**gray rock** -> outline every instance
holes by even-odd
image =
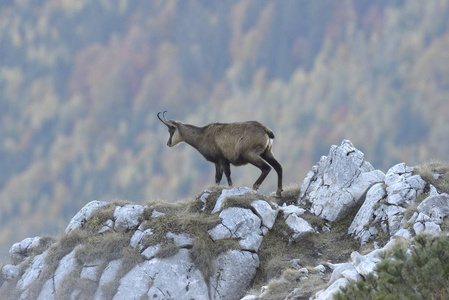
[[[348,262],[349,263],[343,263],[335,265],[331,276],[329,281],[329,285],[330,284],[334,283],[338,279],[343,277],[342,273],[346,271],[354,271],[356,272],[355,268],[353,264]]]
[[[151,218],[156,218],[160,217],[165,216],[165,213],[156,211],[157,210],[153,210],[152,215],[151,213]]]
[[[419,222],[418,222],[413,225],[413,229],[417,235],[422,233],[423,232],[425,228],[423,223]]]
[[[231,238],[232,234],[230,230],[222,224],[218,224],[217,226],[210,230],[208,232],[212,240],[216,241],[221,239],[230,238]]]
[[[108,219],[107,221],[106,219],[105,226],[104,226],[97,232],[99,233],[103,233],[113,230],[114,226],[114,222],[112,220]]]
[[[362,280],[362,278],[355,268],[354,270],[346,270],[341,273],[342,277],[345,278],[350,281],[357,281]]]
[[[374,184],[383,181],[385,175],[380,170],[375,170],[370,163],[364,160],[364,154],[353,146],[351,142],[345,139],[340,146],[332,146],[328,156],[323,156],[316,167],[315,165],[302,184],[300,196],[298,202],[304,204],[306,199],[311,203],[311,212],[320,217],[330,221],[337,221],[343,218],[354,206],[358,204],[366,190]]]
[[[114,215],[115,220],[114,229],[121,231],[126,231],[137,228],[139,226],[144,208],[143,206],[137,205],[126,205],[124,206],[118,206],[115,208]]]
[[[334,295],[340,291],[341,287],[345,286],[349,283],[348,279],[344,278],[339,278],[339,279],[332,283],[329,287],[324,290],[320,291],[313,297],[311,297],[311,299],[320,300],[326,300],[333,299]]]
[[[374,220],[375,216],[374,213],[376,209],[375,206],[387,195],[384,189],[382,183],[378,183],[370,188],[366,195],[365,201],[357,213],[355,217],[348,230],[348,234],[352,235],[361,242],[362,245],[366,244],[372,235],[372,231],[369,229]]]
[[[180,249],[177,254],[171,257],[163,259],[152,259],[141,263],[137,265],[120,280],[120,284],[117,291],[113,299],[140,299],[146,296],[150,299],[208,299],[208,289],[201,273],[192,263],[187,249]]]
[[[221,211],[224,201],[227,197],[234,196],[238,196],[250,193],[255,193],[255,191],[249,188],[245,187],[234,187],[236,188],[228,189],[223,189],[221,194],[217,200],[213,210],[212,209],[212,214]]]
[[[315,232],[314,230],[308,222],[294,214],[290,214],[285,221],[289,228],[293,231],[292,238],[294,240],[298,240],[298,239],[313,233]]]
[[[151,228],[150,228],[143,230],[142,229],[140,225],[139,227],[135,232],[131,238],[130,242],[130,246],[137,249],[142,250],[144,246],[143,246],[142,242],[144,238],[153,234],[153,232]]]
[[[73,230],[82,228],[85,222],[91,217],[93,213],[109,205],[109,203],[101,201],[94,200],[85,205],[71,220],[64,233],[68,233]]]
[[[29,286],[32,283],[39,278],[40,275],[44,269],[46,265],[45,260],[45,258],[48,252],[48,250],[43,253],[34,257],[31,263],[31,264],[25,271],[21,277],[17,284],[17,287],[21,290],[26,290]]]
[[[438,234],[442,232],[442,231],[439,225],[438,225],[434,222],[425,222],[425,231],[423,232],[430,234]]]
[[[80,274],[80,278],[87,279],[96,282],[98,281],[100,275],[99,270],[100,266],[105,262],[102,260],[98,260],[93,262],[92,262],[87,265],[84,265],[82,269]]]
[[[391,205],[389,206],[385,206],[384,212],[388,223],[388,227],[384,227],[384,232],[386,232],[390,234],[390,236],[395,234],[405,223],[405,220],[403,219],[403,215],[406,210],[407,209],[400,206]],[[385,226],[385,222],[384,224],[380,224]]]
[[[271,230],[276,220],[277,215],[279,211],[278,209],[272,209],[270,205],[265,201],[261,200],[257,200],[253,202],[252,201],[251,205],[259,215],[260,216],[262,220],[262,224]]]
[[[79,246],[67,255],[62,258],[54,274],[54,276],[47,280],[42,289],[38,297],[39,300],[48,300],[55,299],[55,295],[61,288],[65,278],[79,265],[75,257],[76,250]]]
[[[211,190],[204,190],[202,195],[199,198],[199,199],[203,204],[203,206],[201,210],[204,211],[206,207],[206,201],[210,194],[211,194]]]
[[[168,232],[166,235],[167,238],[170,238],[174,240],[175,245],[176,245],[179,247],[183,247],[192,246],[194,241],[192,237],[188,234],[184,233],[178,234],[173,234],[175,233]]]
[[[39,237],[34,237],[32,238],[26,238],[20,242],[16,243],[11,247],[9,251],[10,257],[14,259],[18,259],[22,260],[32,254],[33,250],[39,246],[41,238]]]
[[[98,288],[94,296],[94,300],[100,300],[105,299],[105,289],[108,285],[116,280],[116,276],[122,266],[122,261],[123,260],[119,259],[118,260],[114,260],[110,262],[101,275],[99,282]]]
[[[18,266],[9,264],[6,264],[2,269],[2,278],[7,281],[10,280],[17,278],[19,274],[19,270],[20,271]]]
[[[412,235],[410,231],[410,230],[402,228],[401,229],[397,231],[394,235],[394,237],[397,237],[410,238]]]
[[[393,205],[399,205],[403,206],[406,204],[410,204],[414,202],[417,196],[422,194],[426,184],[424,180],[423,181],[419,175],[412,175],[413,167],[408,167],[405,163],[401,163],[394,166],[388,170],[385,179],[385,183],[387,186],[387,203]]]
[[[355,268],[358,274],[365,276],[373,272],[376,266],[376,263],[374,262],[368,257],[361,255],[356,251],[355,251],[351,253],[351,258],[353,262]]]
[[[449,195],[445,193],[437,195],[430,196],[421,202],[417,207],[417,211],[426,215],[430,217],[430,219],[437,224],[441,224],[444,218],[449,215]]]
[[[244,297],[239,300],[259,300],[260,298],[258,296],[254,295],[248,295]]]
[[[298,216],[298,217],[305,213],[306,210],[295,205],[290,205],[286,206],[283,206],[279,208],[280,210],[283,214],[283,218],[286,219],[289,215],[294,214]]]
[[[216,240],[224,238],[235,238],[240,239],[239,244],[244,250],[257,251],[262,241],[261,219],[250,210],[242,208],[231,207],[222,211],[219,216],[221,220],[221,224],[217,225],[216,227],[209,231],[209,234],[213,240]]]
[[[257,254],[246,251],[229,250],[218,257],[214,262],[214,267],[215,271],[210,280],[210,299],[216,299],[227,300],[238,299],[244,295],[246,289],[253,279],[255,275],[256,271],[259,266],[259,259]]]
[[[320,272],[321,273],[325,273],[326,271],[326,267],[324,265],[320,264],[321,265],[317,265],[317,266],[313,268],[316,270]]]
[[[150,246],[145,249],[141,254],[148,260],[152,259],[156,256],[155,255],[160,248],[162,246],[159,244],[155,244],[157,245]]]
[[[401,163],[394,166],[387,171],[384,184],[379,183],[375,185],[367,192],[366,199],[357,214],[347,232],[352,235],[361,242],[362,245],[375,238],[380,230],[392,236],[399,232],[398,236],[408,236],[412,232],[403,230],[406,223],[412,224],[415,232],[422,232],[425,228],[424,222],[442,220],[446,214],[445,210],[441,208],[442,203],[439,202],[432,205],[432,200],[428,201],[429,206],[425,203],[421,206],[422,210],[436,217],[432,219],[424,213],[414,214],[408,221],[404,216],[405,212],[411,204],[415,202],[417,197],[423,193],[426,185],[425,181],[418,175],[413,175],[413,167],[408,167],[405,163]],[[438,228],[429,224],[429,230],[438,231]],[[430,212],[431,207],[437,207],[434,211]],[[415,222],[421,222],[421,224],[414,225]],[[449,214],[449,206],[447,212]]]

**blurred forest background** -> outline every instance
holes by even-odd
[[[364,1],[348,0],[219,1],[201,0],[176,1],[172,0],[137,1],[121,0],[16,0],[0,2],[0,256],[4,259],[11,244],[26,237],[61,232],[75,213],[89,201],[119,198],[139,203],[158,198],[170,201],[195,195],[214,182],[214,166],[203,159],[193,148],[184,144],[171,149],[166,146],[168,137],[167,128],[155,118],[158,111],[169,110],[166,117],[197,125],[255,119],[267,124],[276,134],[274,153],[285,169],[285,186],[298,184],[322,155],[328,155],[329,147],[347,138],[365,153],[365,157],[374,167],[385,171],[395,163],[403,161],[412,166],[433,159],[449,160],[449,0]],[[232,168],[234,185],[251,186],[259,174],[258,168],[248,167]],[[276,178],[274,170],[261,187],[263,192],[275,190]]]

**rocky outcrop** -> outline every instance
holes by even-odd
[[[337,221],[345,217],[349,211],[359,204],[365,192],[375,183],[382,182],[385,176],[381,171],[375,170],[371,164],[364,160],[364,155],[360,150],[356,149],[350,141],[344,140],[340,146],[332,146],[328,156],[323,156],[318,163],[306,176],[301,186],[301,192],[298,201],[299,205],[310,205],[310,211],[316,215],[329,221]]]
[[[426,186],[426,182],[418,175],[413,175],[413,168],[402,163],[394,166],[388,170],[385,178],[385,182],[377,184],[368,191],[365,201],[355,217],[354,220],[349,228],[348,233],[352,235],[363,244],[376,237],[379,233],[383,233],[392,236],[396,234],[410,236],[410,233],[403,227],[409,220],[405,214],[407,208],[413,205],[418,197],[422,195]]]
[[[328,156],[323,156],[307,175],[298,191],[285,191],[288,205],[244,187],[228,189],[215,188],[204,191],[194,201],[178,204],[151,203],[144,205],[116,202],[91,201],[74,216],[60,237],[31,237],[15,244],[10,249],[10,261],[1,268],[0,299],[239,299],[296,298],[329,299],[349,282],[362,280],[375,271],[383,252],[391,248],[397,240],[413,237],[418,234],[439,234],[445,230],[449,211],[449,195],[441,192],[420,177],[413,168],[403,163],[395,165],[384,174],[364,159],[364,154],[345,139],[340,146],[332,146]],[[267,281],[260,291],[251,290],[251,295],[246,295],[254,282],[260,287],[262,278]],[[366,246],[374,251],[362,255],[361,247]],[[328,286],[319,292],[317,287],[324,284]]]
[[[71,299],[81,299],[85,297],[95,295],[94,299],[140,299],[145,296],[154,299],[236,299],[243,295],[252,281],[259,266],[259,258],[257,252],[264,235],[273,227],[279,210],[264,200],[259,199],[249,200],[249,208],[235,207],[222,207],[228,197],[243,196],[247,194],[255,195],[254,191],[247,188],[237,188],[229,190],[223,189],[218,199],[209,199],[216,202],[214,212],[204,212],[204,207],[192,218],[215,218],[217,225],[209,230],[201,227],[197,237],[183,231],[182,225],[176,225],[176,216],[167,217],[166,213],[158,211],[170,208],[124,204],[114,204],[98,201],[91,201],[73,217],[66,229],[65,241],[55,241],[41,245],[41,237],[28,238],[12,246],[10,253],[14,263],[5,265],[2,270],[3,284],[0,294],[16,298],[57,299],[69,294]],[[202,263],[210,266],[210,270],[204,270],[197,261],[203,259],[191,253],[202,243],[221,240],[236,241],[237,243],[223,249],[208,261]],[[87,244],[94,243],[96,238],[102,243],[116,243],[124,247],[124,252],[116,256],[98,255],[92,258],[79,259],[87,251],[95,251]],[[59,251],[61,247],[71,247],[64,256]],[[205,192],[200,198],[205,203],[209,192]],[[180,207],[177,212],[171,209],[170,213],[186,213]]]

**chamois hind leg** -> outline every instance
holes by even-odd
[[[254,190],[258,190],[260,186],[264,180],[267,176],[271,169],[271,168],[264,160],[260,155],[247,155],[246,158],[248,162],[257,167],[263,172],[261,174],[254,184],[253,187]]]
[[[225,160],[221,162],[221,165],[223,169],[228,182],[228,185],[231,186],[233,185],[231,177],[230,162],[226,160]]]
[[[281,194],[283,190],[282,185],[283,175],[283,171],[282,167],[279,162],[275,159],[271,151],[270,151],[263,153],[261,156],[274,168],[277,173],[278,177],[278,182],[277,186],[276,197],[281,197]]]
[[[221,181],[223,174],[223,169],[220,163],[215,163],[216,172],[215,177],[215,181],[217,185],[219,185]]]

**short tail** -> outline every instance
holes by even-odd
[[[267,129],[266,132],[269,137],[269,138],[274,139],[275,138],[274,134],[271,130]]]

